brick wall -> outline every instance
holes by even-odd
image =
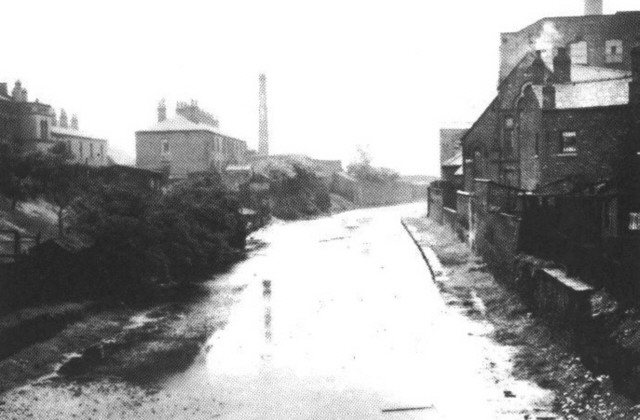
[[[508,274],[512,274],[514,260],[518,250],[518,240],[520,224],[520,220],[518,217],[490,211],[483,205],[474,203],[473,210],[473,215],[472,232],[469,233],[474,239],[474,246],[480,255],[484,257],[486,262],[499,270]]]
[[[626,140],[628,130],[630,126],[630,116],[628,107],[593,108],[543,111],[543,122],[546,132],[541,140],[540,155],[541,184],[545,184],[570,175],[579,175],[587,181],[596,181],[612,176],[621,159],[621,142]],[[573,154],[562,153],[561,146],[561,136],[563,131],[575,131],[577,135],[577,151]]]
[[[142,132],[136,133],[136,166],[140,168],[158,170],[169,164],[171,177],[185,177],[191,172],[204,171],[208,169],[208,163],[205,154],[205,142],[213,140],[214,134],[201,131],[193,132],[174,132],[168,133]],[[166,139],[169,143],[169,153],[165,155],[162,151],[162,144]]]
[[[495,165],[491,165],[489,159],[492,148],[498,138],[496,131],[499,113],[498,108],[498,101],[494,100],[487,108],[466,135],[463,146],[464,170],[464,189],[467,191],[473,191],[473,178],[486,178],[496,176],[497,172]]]

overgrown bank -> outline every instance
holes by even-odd
[[[556,394],[555,411],[568,419],[633,419],[639,414],[632,401],[616,392],[616,386],[609,376],[596,374],[589,370],[575,353],[574,336],[568,331],[554,327],[545,320],[534,316],[516,293],[497,281],[491,269],[446,227],[424,218],[404,220],[421,247],[433,249],[441,264],[443,273],[437,273],[437,282],[449,305],[459,306],[471,317],[488,320],[494,327],[492,335],[496,341],[515,347],[514,366],[516,376],[534,381],[542,387],[553,390]],[[480,310],[473,302],[476,295],[482,302],[483,306]]]
[[[13,192],[10,198],[15,202],[28,198],[40,197],[57,206],[59,235],[46,239],[27,256],[18,258],[14,264],[4,267],[0,313],[28,305],[89,299],[136,302],[146,300],[171,287],[189,284],[225,267],[242,256],[246,235],[238,197],[227,191],[215,174],[200,175],[171,185],[164,190],[149,187],[132,176],[109,177],[103,169],[65,164],[64,156],[35,154],[23,157],[2,157],[10,163],[3,170],[3,193]]]

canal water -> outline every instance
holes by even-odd
[[[547,410],[553,396],[535,385],[512,377],[511,348],[496,344],[489,338],[490,324],[467,318],[457,309],[446,305],[431,277],[428,268],[400,223],[400,217],[424,214],[424,205],[415,204],[384,208],[359,210],[308,221],[275,223],[254,234],[253,242],[263,244],[230,272],[212,281],[210,286],[222,290],[242,290],[229,309],[224,328],[216,329],[190,367],[155,386],[153,392],[111,379],[63,386],[44,382],[15,390],[9,404],[22,409],[7,413],[27,413],[35,418],[124,418],[319,419],[524,419],[524,415]],[[201,305],[215,305],[219,298],[203,301]]]

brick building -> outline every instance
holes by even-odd
[[[171,178],[183,178],[192,173],[208,171],[215,171],[222,173],[226,166],[233,164],[242,164],[246,162],[247,146],[245,141],[223,134],[218,127],[218,122],[216,118],[198,107],[197,103],[193,100],[190,104],[178,103],[176,110],[176,115],[172,118],[167,118],[165,104],[162,100],[158,108],[158,122],[149,128],[136,132],[136,166],[140,168],[167,171]]]
[[[551,18],[545,18],[516,33],[502,34],[500,82],[495,98],[463,137],[463,166],[465,191],[473,191],[474,179],[485,179],[523,190],[536,190],[567,177],[574,177],[586,182],[594,182],[612,177],[624,153],[630,127],[629,84],[632,79],[632,45],[640,34],[640,12],[625,12],[612,15],[593,15]],[[586,0],[586,10],[592,13],[601,9],[601,4]]]
[[[543,19],[517,33],[503,34],[499,83],[496,96],[462,138],[464,189],[448,195],[446,189],[432,185],[429,198],[429,216],[450,225],[482,255],[509,270],[518,254],[537,256],[562,266],[566,276],[583,280],[596,288],[606,287],[618,297],[640,299],[640,262],[637,257],[640,248],[640,12],[627,12],[601,16],[601,2],[586,0],[587,16]]]
[[[28,101],[28,92],[18,80],[10,95],[6,83],[0,83],[0,151],[12,151],[16,153],[26,153],[34,151],[45,151],[60,143],[64,144],[71,153],[70,161],[95,166],[103,166],[107,164],[107,141],[80,131],[78,125],[78,118],[74,115],[69,123],[65,110],[61,110],[59,122],[52,107],[37,100],[33,102]]]

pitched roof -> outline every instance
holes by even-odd
[[[49,131],[53,134],[56,134],[61,136],[70,137],[88,138],[93,140],[106,141],[106,140],[86,133],[72,128],[67,128],[59,126],[51,126]]]
[[[441,166],[446,167],[457,167],[462,165],[463,161],[462,151],[458,150],[455,156],[452,157],[441,164]]]
[[[152,126],[142,130],[138,130],[138,132],[174,132],[197,131],[202,131],[209,132],[230,138],[237,140],[240,140],[222,132],[219,128],[203,123],[196,123],[180,115],[177,115],[172,118],[168,118],[153,125]]]

